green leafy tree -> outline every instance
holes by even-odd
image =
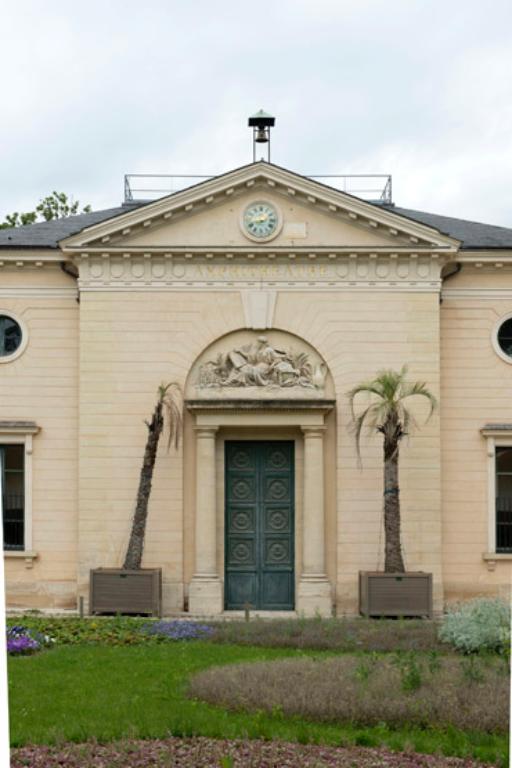
[[[135,509],[130,537],[123,566],[124,569],[135,570],[141,567],[147,520],[149,501],[158,445],[166,420],[168,431],[168,447],[173,443],[177,449],[182,428],[182,417],[181,412],[182,394],[180,386],[174,382],[159,387],[157,401],[150,422],[145,422],[148,429],[148,433],[140,476]]]
[[[406,403],[409,398],[419,396],[427,399],[430,406],[429,419],[437,405],[436,399],[424,382],[409,382],[406,378],[408,367],[404,366],[399,372],[392,370],[380,370],[374,379],[357,385],[348,394],[350,402],[358,456],[360,456],[360,438],[364,424],[372,431],[383,434],[384,464],[384,524],[385,546],[385,572],[405,572],[401,543],[401,522],[399,488],[399,452],[400,442],[416,424],[413,416]],[[362,412],[356,415],[355,400],[361,394],[366,394],[371,398],[370,402]]]
[[[37,212],[36,211],[32,212],[21,213],[15,212],[11,214],[6,215],[5,221],[0,224],[0,229],[29,225],[35,222],[37,217]]]
[[[80,210],[80,201],[71,201],[66,194],[54,191],[49,195],[42,199],[33,211],[22,213],[16,212],[6,215],[4,222],[0,224],[0,229],[29,225],[42,220],[48,221],[73,215],[80,213],[87,213],[91,211],[91,205],[86,205]]]

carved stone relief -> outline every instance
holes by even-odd
[[[299,340],[280,332],[271,332],[274,338],[270,339],[268,335],[258,335],[242,332],[234,334],[231,344],[227,341],[222,345],[216,344],[214,349],[206,352],[198,362],[191,374],[193,393],[189,391],[189,396],[204,398],[280,398],[326,398],[327,367],[318,355]]]

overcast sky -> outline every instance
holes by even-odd
[[[64,191],[96,209],[121,204],[125,172],[218,174],[252,161],[248,116],[262,107],[277,117],[272,146],[272,161],[300,173],[392,173],[396,205],[512,227],[512,2],[505,0],[148,0],[91,0],[81,3],[64,0],[3,0],[1,18],[0,219],[13,210],[29,210],[51,190]]]

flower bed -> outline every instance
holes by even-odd
[[[143,633],[164,639],[175,640],[182,640],[205,639],[211,636],[214,632],[213,628],[207,625],[201,624],[191,621],[166,621],[163,620],[142,625],[141,629]]]
[[[479,768],[482,764],[469,759],[431,755],[421,755],[413,752],[399,753],[386,750],[355,747],[328,747],[277,742],[217,740],[199,737],[191,739],[172,738],[164,740],[136,741],[125,741],[104,745],[95,743],[66,745],[55,747],[26,747],[12,751],[11,768],[22,768],[29,765],[33,768],[94,768],[107,765],[111,768],[168,768],[178,766],[185,768],[286,768],[399,768]]]
[[[21,625],[15,625],[7,628],[6,635],[7,649],[7,653],[11,655],[30,655],[39,651],[43,648],[51,646],[54,642],[53,638]]]
[[[9,624],[22,621],[28,629],[53,636],[59,645],[98,644],[116,646],[165,643],[169,639],[179,639],[179,633],[188,634],[188,628],[199,626],[208,627],[211,631],[203,630],[200,638],[215,643],[280,648],[326,650],[347,652],[358,651],[436,650],[450,652],[450,647],[437,639],[438,623],[429,620],[419,621],[413,620],[401,621],[336,618],[332,619],[274,619],[270,621],[253,618],[249,621],[219,621],[198,624],[190,619],[159,621],[124,616],[79,618],[75,617],[51,617],[27,615],[20,619],[8,619]],[[165,632],[141,631],[142,627],[169,625],[170,637]]]
[[[505,660],[499,658],[424,656],[413,652],[391,656],[372,656],[346,655],[319,660],[307,658],[212,667],[192,677],[188,693],[194,698],[235,711],[280,713],[285,717],[298,717],[325,723],[354,723],[366,727],[384,723],[393,729],[404,726],[417,727],[457,728],[466,731],[504,734],[508,732],[509,716],[509,675]]]

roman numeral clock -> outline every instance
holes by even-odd
[[[282,226],[282,216],[276,206],[266,201],[256,201],[249,204],[244,210],[241,217],[241,227],[243,232],[249,239],[260,242],[265,242],[272,239],[278,235]]]

